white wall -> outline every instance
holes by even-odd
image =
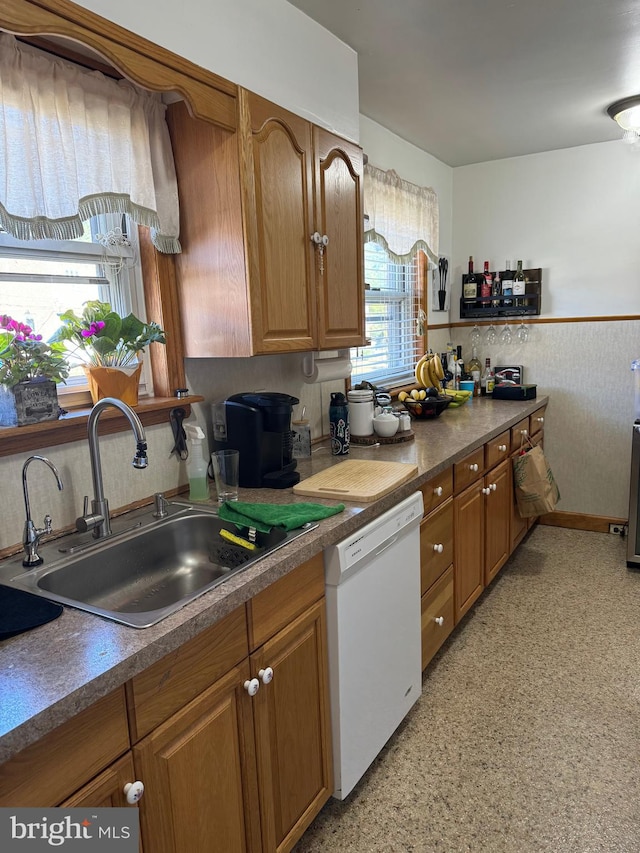
[[[486,258],[494,269],[508,259],[522,258],[527,266],[543,268],[542,318],[640,316],[640,263],[638,244],[640,217],[640,156],[617,141],[469,166],[454,169],[453,221],[456,297],[460,295],[461,274],[470,253],[475,257],[477,270]],[[630,361],[640,355],[640,323],[639,319],[533,325],[531,341],[520,347],[481,346],[479,355],[500,363],[524,364],[526,381],[536,383],[540,393],[548,393],[551,398],[546,425],[547,451],[563,495],[558,510],[627,518],[633,391]],[[468,329],[453,328],[452,335],[470,353]]]
[[[156,0],[152,3],[127,0],[77,0],[78,4],[184,57],[201,66],[349,139],[358,140],[359,115],[357,54],[332,34],[284,0],[181,0],[179,6],[168,0]]]

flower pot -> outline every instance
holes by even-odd
[[[105,367],[83,366],[94,405],[100,398],[111,397],[116,398],[131,406],[138,405],[138,390],[142,364],[140,362],[130,367]]]
[[[58,419],[60,415],[60,407],[58,401],[56,384],[52,380],[44,379],[35,379],[28,381],[22,382],[10,387],[0,385],[0,426],[20,426]]]

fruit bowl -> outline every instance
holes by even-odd
[[[421,400],[415,400],[409,397],[403,401],[403,404],[413,418],[420,419],[425,419],[438,417],[452,402],[452,398],[444,396],[431,396]]]

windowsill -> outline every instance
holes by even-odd
[[[26,452],[86,439],[87,435],[87,423],[91,408],[73,409],[55,421],[49,421],[17,427],[0,427],[0,457]],[[190,414],[190,404],[204,401],[204,397],[197,395],[192,395],[182,398],[170,397],[166,398],[158,397],[142,398],[134,408],[144,426],[148,426],[165,422],[168,418],[168,411],[177,407],[184,408]],[[108,434],[124,431],[130,428],[127,419],[113,407],[104,411],[100,418],[100,434]]]

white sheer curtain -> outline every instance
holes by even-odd
[[[423,250],[437,265],[439,244],[439,208],[437,195],[432,188],[418,186],[399,177],[395,170],[383,171],[367,163],[364,170],[364,206],[368,221],[365,227],[365,242],[373,241],[385,248],[391,260],[398,264],[407,263],[414,259],[418,250]]]
[[[0,33],[0,225],[18,239],[72,239],[82,235],[82,221],[101,213],[127,213],[136,222],[150,227],[153,243],[161,252],[180,252],[177,182],[164,106],[159,95],[138,88],[127,81],[117,81],[22,44],[9,34]]]

